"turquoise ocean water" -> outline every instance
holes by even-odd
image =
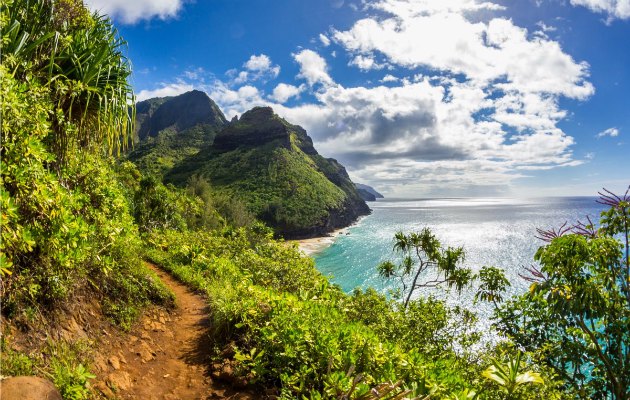
[[[588,214],[595,223],[599,218],[599,214],[605,207],[595,202],[595,197],[556,197],[522,199],[488,198],[388,199],[370,203],[373,212],[348,230],[347,234],[339,236],[333,244],[314,256],[318,269],[348,293],[355,288],[373,287],[384,293],[397,286],[397,281],[386,281],[379,277],[376,268],[382,260],[393,259],[392,248],[394,234],[400,230],[406,232],[417,231],[426,226],[432,229],[444,245],[464,246],[466,253],[466,265],[476,271],[485,265],[503,268],[511,283],[510,294],[522,293],[528,289],[529,283],[517,275],[524,272],[523,267],[532,265],[534,253],[544,243],[536,238],[536,228],[556,228],[567,222],[585,221]],[[440,289],[430,289],[417,294],[432,295],[445,300],[449,305],[460,305],[475,311],[480,318],[481,328],[490,323],[491,307],[486,304],[473,304],[474,288],[459,295],[454,291],[450,293]],[[428,274],[427,280],[434,276]]]

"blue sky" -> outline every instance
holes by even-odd
[[[391,196],[487,196],[594,195],[602,186],[620,191],[630,185],[630,0],[300,0],[197,0],[88,0],[91,7],[110,14],[128,45],[134,69],[133,83],[138,99],[179,94],[194,88],[208,92],[229,118],[257,105],[271,105],[280,116],[307,129],[321,155],[341,160],[354,180],[370,184]]]

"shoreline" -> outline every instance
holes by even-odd
[[[299,250],[305,255],[311,257],[320,252],[324,250],[335,242],[335,241],[339,236],[347,234],[350,227],[346,227],[334,231],[324,236],[315,237],[306,239],[291,240],[290,242],[297,244]]]
[[[369,215],[364,216],[361,216],[354,222],[350,225],[336,230],[323,236],[304,239],[291,240],[286,242],[297,244],[299,250],[306,256],[312,257],[332,245],[340,236],[349,234],[349,230],[359,224],[363,219]]]

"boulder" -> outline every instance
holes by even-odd
[[[21,376],[17,377],[11,377],[0,381],[0,400],[62,400],[62,396],[53,383],[46,379],[33,376]]]

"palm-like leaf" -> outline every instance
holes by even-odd
[[[520,373],[522,353],[519,352],[514,358],[509,359],[507,363],[503,364],[496,360],[492,360],[492,364],[481,374],[486,378],[494,382],[501,387],[503,391],[510,395],[514,394],[517,389],[527,384],[539,384],[543,385],[544,381],[538,372],[527,371]]]
[[[127,80],[131,73],[131,67],[123,51],[125,43],[118,35],[109,19],[95,14],[91,16],[80,0],[7,0],[2,2],[0,30],[2,37],[3,64],[7,65],[14,76],[24,80],[29,75],[39,79],[50,88],[50,94],[60,112],[51,117],[55,133],[51,139],[59,163],[63,163],[64,156],[71,145],[88,146],[111,153],[118,152],[127,145],[132,131],[133,111],[133,91]],[[72,123],[76,129],[68,129],[68,122]]]

